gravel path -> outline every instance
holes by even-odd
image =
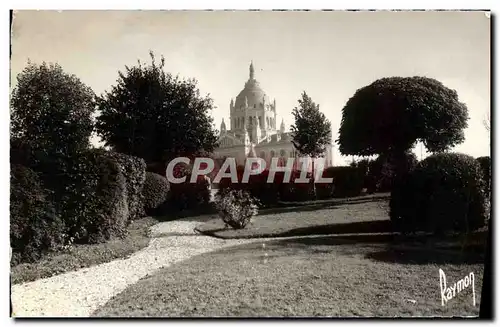
[[[92,312],[129,286],[160,268],[168,266],[196,255],[216,250],[226,246],[231,246],[250,242],[254,240],[225,240],[194,234],[193,228],[198,226],[204,219],[200,217],[196,219],[192,218],[160,223],[152,227],[152,239],[149,246],[126,259],[122,259],[99,265],[23,284],[12,286],[11,296],[15,317],[89,317]]]

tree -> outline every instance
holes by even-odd
[[[143,158],[148,163],[160,162],[164,164],[171,159],[178,156],[193,156],[212,152],[217,144],[217,134],[213,127],[213,120],[209,113],[214,107],[212,99],[208,96],[201,97],[195,80],[182,80],[163,71],[165,62],[162,56],[160,64],[156,64],[154,54],[150,52],[152,63],[146,67],[140,61],[136,67],[125,67],[125,72],[119,72],[119,78],[116,86],[99,98],[98,108],[100,115],[97,119],[96,128],[97,132],[107,145],[119,152]]]
[[[315,177],[314,159],[323,156],[327,145],[331,144],[331,125],[330,121],[326,119],[325,115],[319,111],[319,105],[315,104],[309,96],[304,91],[302,94],[302,98],[298,100],[299,106],[294,108],[292,113],[293,113],[295,120],[295,124],[291,126],[292,134],[292,143],[297,151],[303,156],[308,156],[312,158],[312,176],[313,190],[315,195],[314,181]]]
[[[383,154],[393,158],[394,162],[404,162],[406,153],[414,146],[417,141],[421,141],[430,152],[443,152],[464,141],[464,130],[467,126],[468,112],[466,105],[458,100],[458,96],[455,90],[449,89],[437,80],[425,77],[391,77],[380,79],[360,89],[348,101],[342,111],[342,119],[337,142],[339,146],[339,151],[344,155],[350,155],[369,156],[377,154]]]
[[[11,103],[11,137],[12,145],[21,146],[43,154],[48,158],[59,155],[68,156],[90,147],[90,138],[93,128],[93,120],[92,115],[95,110],[95,95],[93,91],[79,80],[76,76],[65,73],[59,64],[46,64],[45,62],[39,65],[29,62],[27,66],[17,77],[17,85],[12,92]]]

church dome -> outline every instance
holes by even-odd
[[[247,106],[250,108],[261,108],[262,104],[270,105],[270,99],[265,93],[260,86],[258,81],[255,79],[254,74],[253,63],[250,66],[250,76],[249,80],[245,84],[244,89],[240,92],[236,98],[234,106],[237,109],[243,108]]]

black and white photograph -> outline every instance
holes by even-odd
[[[488,318],[492,307],[493,188],[492,177],[492,26],[494,12],[457,10],[12,10],[10,20],[9,155],[10,318],[35,318]]]

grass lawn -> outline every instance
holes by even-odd
[[[94,316],[137,317],[206,317],[229,316],[248,317],[283,316],[356,316],[360,317],[381,316],[478,316],[482,282],[484,255],[484,234],[476,234],[477,244],[461,249],[461,243],[455,239],[428,239],[396,240],[372,234],[359,234],[355,236],[342,234],[325,236],[289,237],[271,240],[267,239],[198,256],[170,267],[164,268],[132,285],[95,312]],[[388,222],[386,201],[337,206],[330,209],[258,216],[249,230],[225,231],[237,236],[246,235],[278,234],[301,228],[312,230],[318,226],[337,226]],[[473,306],[472,289],[468,288],[442,306],[441,301],[439,269],[445,271],[448,287],[473,271],[475,279],[476,306]],[[209,229],[218,222],[211,221],[204,226]]]
[[[317,236],[252,243],[198,256],[170,267],[165,268],[129,287],[95,312],[93,316],[135,317],[204,317],[231,316],[246,317],[287,316],[382,316],[386,317],[403,316],[467,316],[478,315],[482,282],[483,266],[481,255],[475,253],[445,252],[428,249],[399,249],[386,244],[376,244],[352,242],[328,236]],[[448,286],[473,272],[475,276],[476,307],[473,306],[472,291],[470,287],[458,294],[445,305],[441,306],[439,268],[445,272]]]
[[[52,252],[43,257],[40,261],[33,263],[24,263],[11,267],[11,278],[12,284],[16,284],[33,281],[42,278],[46,278],[63,273],[104,263],[120,258],[124,258],[149,245],[150,239],[148,235],[150,226],[158,222],[154,218],[147,217],[134,221],[128,228],[129,234],[123,239],[113,239],[106,243],[87,245],[75,245],[70,250],[63,252]]]
[[[245,238],[298,236],[327,234],[368,233],[386,233],[392,231],[388,215],[388,200],[376,200],[378,201],[363,202],[348,204],[331,205],[321,209],[311,208],[307,206],[296,207],[289,210],[272,210],[263,211],[261,215],[256,216],[246,228],[238,230],[224,228],[224,224],[218,216],[214,215],[214,219],[210,220],[198,228],[201,233],[222,238]]]

